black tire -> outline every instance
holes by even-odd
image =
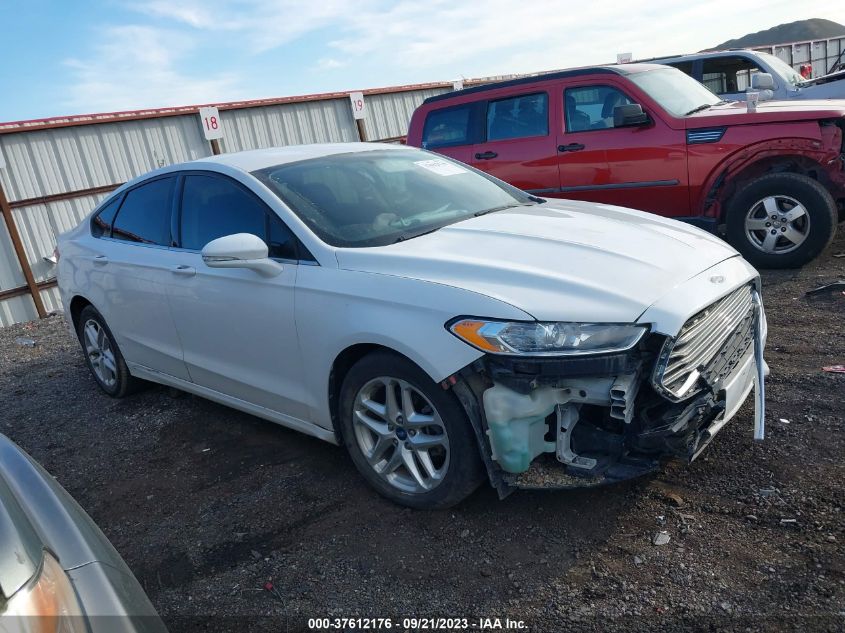
[[[831,243],[835,234],[837,222],[837,207],[830,193],[818,182],[807,176],[793,173],[771,173],[753,180],[737,192],[728,203],[726,221],[727,239],[750,263],[759,268],[797,268],[813,260]],[[796,200],[806,211],[805,218],[788,225],[779,218],[773,221],[762,206],[763,199],[780,196]],[[795,228],[805,234],[804,241],[790,251],[788,239],[770,231],[789,230]],[[746,231],[746,219],[771,222],[771,226],[755,231]],[[765,252],[762,242],[769,235],[778,235],[774,250],[779,248],[784,252]],[[788,202],[778,208],[785,209],[789,206]]]
[[[342,384],[339,402],[339,416],[343,441],[356,467],[371,486],[383,496],[399,504],[419,509],[443,509],[455,505],[476,490],[484,479],[485,475],[473,429],[462,407],[453,394],[444,390],[430,379],[419,367],[403,357],[387,352],[375,352],[361,359],[349,370]],[[410,492],[400,489],[377,473],[365,456],[353,424],[354,408],[359,391],[383,376],[407,383],[425,397],[439,416],[448,439],[448,463],[444,463],[445,471],[439,482],[431,490]],[[410,445],[394,436],[394,451]],[[385,456],[393,456],[389,446]]]
[[[89,305],[81,311],[77,325],[77,334],[84,353],[86,363],[95,381],[102,391],[113,398],[122,398],[133,393],[143,386],[145,382],[133,377],[130,373],[120,350],[104,318],[93,306]],[[108,347],[114,357],[114,382],[110,384],[101,377],[95,369],[93,355],[86,351],[85,326],[94,321],[101,330],[103,336],[107,339]]]

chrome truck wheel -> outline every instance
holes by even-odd
[[[797,200],[789,196],[777,195],[764,198],[753,205],[746,216],[745,225],[747,239],[756,247],[765,253],[774,254],[784,254],[795,250],[804,243],[810,233],[810,217],[803,205]]]

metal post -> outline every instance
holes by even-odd
[[[212,139],[210,142],[213,155],[218,155],[222,153],[221,150],[220,144],[218,139]]]
[[[360,118],[361,119],[355,119],[356,124],[359,138],[360,141],[365,142],[367,141],[367,137],[364,119]]]
[[[21,268],[38,314],[40,318],[46,317],[47,313],[41,297],[38,287],[27,259],[25,250],[19,233],[13,217],[11,208],[0,183],[0,211],[3,217]]]

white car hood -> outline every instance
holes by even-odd
[[[481,293],[517,307],[541,321],[634,322],[651,305],[685,281],[720,262],[739,254],[718,238],[689,225],[642,212],[601,204],[551,199],[542,205],[516,208],[462,221],[426,235],[388,246],[337,250],[339,268],[419,279]]]

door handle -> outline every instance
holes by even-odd
[[[567,145],[558,145],[558,152],[564,152],[579,151],[585,149],[585,145],[580,143],[571,143]]]
[[[492,151],[488,151],[481,153],[475,153],[475,159],[482,160],[496,158],[498,154]]]
[[[173,273],[178,275],[185,276],[192,276],[196,274],[195,268],[190,266],[184,265],[180,265],[171,270]]]
[[[108,264],[109,261],[107,256],[103,255],[98,255],[93,258],[93,260],[94,264],[99,265],[104,265]]]

